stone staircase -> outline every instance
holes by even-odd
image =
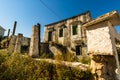
[[[63,55],[61,54],[66,53],[67,48],[61,45],[54,43],[50,43],[50,44],[49,48],[51,52],[55,55]]]

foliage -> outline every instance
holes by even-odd
[[[118,56],[119,62],[120,64],[120,47],[115,48],[117,49]]]
[[[50,58],[50,55],[47,53],[41,53],[40,58],[43,59]]]
[[[78,58],[73,54],[67,51],[66,52],[66,53],[59,55],[54,55],[54,59],[57,60],[67,61],[71,62],[78,61]]]
[[[54,59],[57,60],[61,60],[65,61],[76,62],[74,61],[79,62],[86,64],[90,64],[90,60],[91,61],[89,57],[87,55],[78,57],[72,53],[68,51],[68,49],[64,46],[63,45],[58,43],[52,42],[51,44],[55,46],[62,51],[62,54],[60,55],[54,55]]]
[[[115,39],[115,43],[118,44],[120,44],[120,41],[117,39]]]
[[[8,57],[7,53],[5,49],[4,49],[0,51],[0,65],[8,59]]]
[[[90,64],[90,60],[91,61],[89,57],[87,56],[82,56],[79,58],[79,62],[86,64]]]
[[[7,37],[6,39],[5,37],[0,43],[3,44],[8,41]]]
[[[4,60],[3,60],[2,64],[0,66],[0,80],[92,80],[92,75],[89,70],[87,71],[82,71],[76,68],[73,68],[62,65],[57,64],[53,64],[46,62],[42,61],[38,61],[33,59],[29,57],[22,56],[21,54],[15,53],[14,54],[14,55],[7,57],[9,56],[3,56],[8,58]],[[1,52],[0,54],[1,56]]]
[[[89,57],[87,56],[80,56],[78,57],[71,53],[67,52],[66,54],[59,55],[55,55],[54,58],[56,60],[60,60],[74,62],[80,62],[86,64],[90,64],[90,60],[91,61]]]

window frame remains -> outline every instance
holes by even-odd
[[[63,37],[63,28],[60,28],[59,31],[59,37]]]
[[[78,33],[78,27],[79,26],[75,25],[73,26],[72,27],[72,35],[77,35]]]

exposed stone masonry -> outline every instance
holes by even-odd
[[[76,16],[68,18],[64,20],[63,20],[53,23],[46,25],[45,24],[44,31],[44,41],[42,42],[52,42],[60,44],[67,47],[68,48],[72,51],[72,49],[76,50],[76,46],[80,47],[77,49],[80,49],[81,46],[81,50],[79,50],[77,51],[80,51],[79,54],[86,55],[87,53],[87,47],[85,46],[86,44],[86,32],[82,27],[83,24],[89,22],[91,19],[90,12],[88,11],[86,12],[85,12]],[[73,32],[75,32],[76,30],[76,34],[73,34]],[[60,31],[62,28],[62,32],[60,33]],[[76,27],[74,30],[73,28],[76,26]],[[60,36],[60,34],[62,34],[64,35]],[[84,46],[81,45],[84,44]]]
[[[32,28],[32,32],[30,46],[29,55],[32,57],[39,57],[40,55],[40,24],[36,24],[38,25],[34,25]]]
[[[15,44],[16,40],[16,36],[12,35],[11,38],[9,45],[8,50],[9,55],[11,55],[14,51],[16,43]]]
[[[15,52],[16,53],[22,53],[22,48],[21,50],[22,46],[27,46],[25,47],[29,48],[29,42],[30,42],[28,38],[24,37],[22,33],[21,35],[19,32],[18,36],[12,35],[10,38],[9,46],[8,47],[8,51],[9,55],[13,55],[11,54]],[[28,50],[25,51],[28,52]]]
[[[16,43],[15,47],[14,52],[19,53],[21,53],[21,47],[23,39],[23,34],[18,34],[16,41]]]

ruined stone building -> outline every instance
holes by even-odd
[[[54,54],[55,55],[62,54],[60,53],[65,53],[64,50],[66,49],[72,53],[74,53],[77,55],[84,55],[89,54],[90,59],[91,57],[91,63],[90,65],[91,71],[94,75],[95,73],[95,80],[120,80],[120,70],[119,61],[118,52],[117,52],[115,40],[116,40],[120,41],[120,34],[118,34],[114,28],[116,25],[120,25],[120,16],[118,12],[117,11],[113,11],[96,18],[97,19],[92,19],[90,15],[90,11],[83,13],[76,16],[71,17],[57,22],[46,25],[45,24],[44,31],[44,39],[43,43],[40,43],[40,24],[34,25],[32,29],[32,31],[31,40],[25,38],[22,34],[18,34],[18,36],[12,35],[11,38],[9,46],[8,51],[10,55],[14,52],[21,53],[25,48],[25,51],[28,51],[28,48],[30,45],[29,54],[32,57],[40,57],[42,51],[47,53],[48,49],[50,51],[49,52]]]
[[[66,47],[73,52],[77,53],[75,54],[77,55],[81,55],[82,53],[82,55],[86,54],[87,47],[86,40],[86,33],[85,29],[82,28],[82,25],[90,21],[91,19],[90,12],[88,11],[86,12],[85,12],[76,16],[71,17],[57,22],[46,25],[45,24],[44,31],[44,42],[52,42],[62,45]]]
[[[85,28],[83,28],[83,24],[84,25],[90,22],[90,21],[94,21],[94,19],[92,19],[89,11],[88,11],[86,12],[85,12],[81,14],[65,19],[60,21],[45,25],[44,30],[44,38],[43,42],[46,43],[48,43],[53,42],[64,46],[68,49],[73,52],[77,55],[85,55],[87,52],[87,37]],[[105,14],[99,17],[102,17],[108,14],[109,13]],[[115,21],[114,23],[116,23]]]
[[[120,16],[118,12],[117,11],[114,11],[107,13],[99,17],[98,17],[83,25],[82,27],[86,28],[87,40],[87,52],[89,55],[91,59],[91,63],[90,68],[91,66],[91,71],[93,74],[97,74],[96,79],[94,80],[120,80],[120,68],[119,63],[120,65],[119,61],[120,63],[120,57],[118,57],[118,54],[120,54],[117,50],[116,47],[116,40],[120,41],[120,34],[117,33],[114,27],[120,25]]]
[[[76,16],[60,21],[46,25],[45,24],[44,33],[44,42],[50,44],[51,42],[63,45],[64,46],[69,50],[76,52],[76,55],[83,55],[87,53],[91,59],[91,66],[90,64],[91,71],[94,75],[95,73],[95,80],[120,80],[120,68],[119,64],[120,57],[118,57],[118,54],[120,54],[117,50],[116,47],[116,40],[120,41],[120,34],[117,33],[114,27],[120,25],[120,14],[116,11],[112,11],[101,16],[96,18],[97,19],[91,19],[90,12],[86,12]],[[53,52],[57,52],[57,49],[55,45],[49,47]]]
[[[10,36],[10,43],[9,41],[8,52],[10,56],[12,53],[28,53],[29,51],[30,42],[30,38],[24,37],[23,34],[19,33],[17,36],[15,35]]]

